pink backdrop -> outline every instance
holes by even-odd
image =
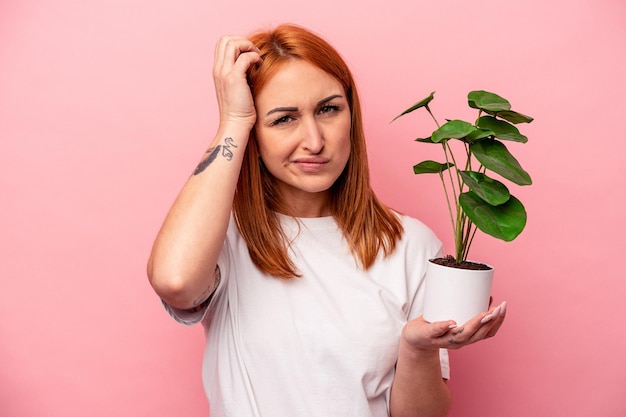
[[[323,34],[341,50],[355,72],[363,99],[374,184],[383,200],[398,209],[425,220],[450,245],[442,198],[435,179],[413,177],[410,166],[423,157],[424,149],[410,140],[422,133],[426,117],[417,116],[389,124],[394,115],[434,89],[438,91],[434,107],[443,117],[465,117],[464,96],[471,89],[490,89],[512,100],[514,108],[537,118],[526,130],[531,142],[513,149],[536,183],[517,192],[529,211],[528,229],[513,244],[480,238],[472,256],[497,266],[494,298],[510,302],[508,321],[497,338],[452,354],[453,416],[626,416],[625,332],[620,329],[626,315],[624,275],[611,263],[621,258],[626,247],[624,209],[626,147],[623,134],[626,57],[626,6],[619,0],[523,1],[386,1],[365,7],[361,1],[281,2],[277,0],[212,1],[136,0],[1,0],[0,7],[0,415],[6,417],[41,416],[206,416],[209,409],[201,389],[200,364],[203,339],[201,328],[183,328],[167,318],[145,279],[145,264],[151,242],[170,203],[203,152],[216,125],[216,109],[210,75],[214,43],[221,33],[239,33],[285,21],[301,23]]]

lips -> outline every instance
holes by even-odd
[[[319,157],[304,157],[302,158],[297,158],[291,162],[296,165],[302,170],[306,172],[316,172],[322,169],[329,162],[329,158]]]

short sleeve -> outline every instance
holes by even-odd
[[[204,303],[201,309],[189,310],[179,309],[172,306],[161,300],[168,314],[176,321],[181,324],[189,326],[196,324],[202,320],[206,314],[208,310],[209,303]]]

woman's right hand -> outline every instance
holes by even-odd
[[[246,77],[247,70],[253,65],[262,62],[259,51],[251,41],[241,36],[223,36],[216,45],[213,74],[220,115],[220,124],[224,126],[233,124],[251,129],[256,121],[256,112],[251,92]]]

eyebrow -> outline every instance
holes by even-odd
[[[267,112],[266,115],[267,116],[277,112],[293,112],[298,111],[298,107],[277,107]],[[318,107],[322,105],[327,102],[339,97],[343,96],[339,94],[335,94],[330,96],[319,101],[317,104]]]

